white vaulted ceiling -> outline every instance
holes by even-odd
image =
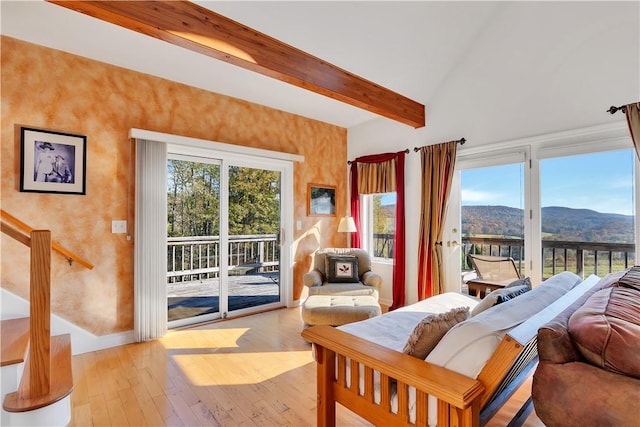
[[[424,1],[396,2],[286,1],[229,2],[197,1],[201,5],[426,105],[428,125],[418,133],[438,132],[439,124],[454,115],[464,116],[464,136],[489,141],[605,123],[610,120],[603,111],[610,105],[638,101],[640,88],[640,8],[638,2],[440,2]],[[5,35],[257,103],[352,129],[367,122],[390,120],[328,98],[43,1],[1,1],[1,32]]]

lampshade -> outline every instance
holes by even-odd
[[[346,216],[341,218],[338,229],[338,232],[357,232],[354,220],[351,216]]]

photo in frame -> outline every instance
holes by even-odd
[[[25,127],[21,127],[20,192],[27,192],[77,194],[86,195],[86,146],[87,140],[86,136]]]
[[[336,187],[327,185],[308,183],[308,195],[307,212],[308,216],[336,216]]]

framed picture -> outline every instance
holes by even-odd
[[[20,192],[60,193],[75,194],[86,194],[86,136],[36,129],[21,127],[21,153]]]
[[[336,216],[336,187],[327,185],[308,183],[308,197],[307,210],[308,216]]]

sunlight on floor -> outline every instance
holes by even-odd
[[[175,364],[194,386],[219,386],[256,384],[272,379],[313,362],[311,350],[291,351],[269,351],[272,347],[264,345],[265,351],[253,351],[245,352],[240,349],[240,340],[245,339],[251,328],[210,329],[171,331],[164,337],[160,341]]]
[[[184,349],[210,349],[213,351],[226,348],[239,348],[238,341],[250,328],[231,328],[229,329],[189,330],[177,331],[169,331],[167,335],[161,338],[160,341],[167,350]]]
[[[285,351],[281,352],[241,353],[233,353],[223,354],[219,353],[207,354],[196,354],[192,355],[184,354],[174,355],[173,358],[176,364],[188,378],[193,385],[200,386],[240,385],[255,384],[272,379],[289,371],[305,366],[313,361],[310,351]],[[210,369],[202,370],[203,363],[207,364]],[[279,363],[272,363],[275,359]]]

